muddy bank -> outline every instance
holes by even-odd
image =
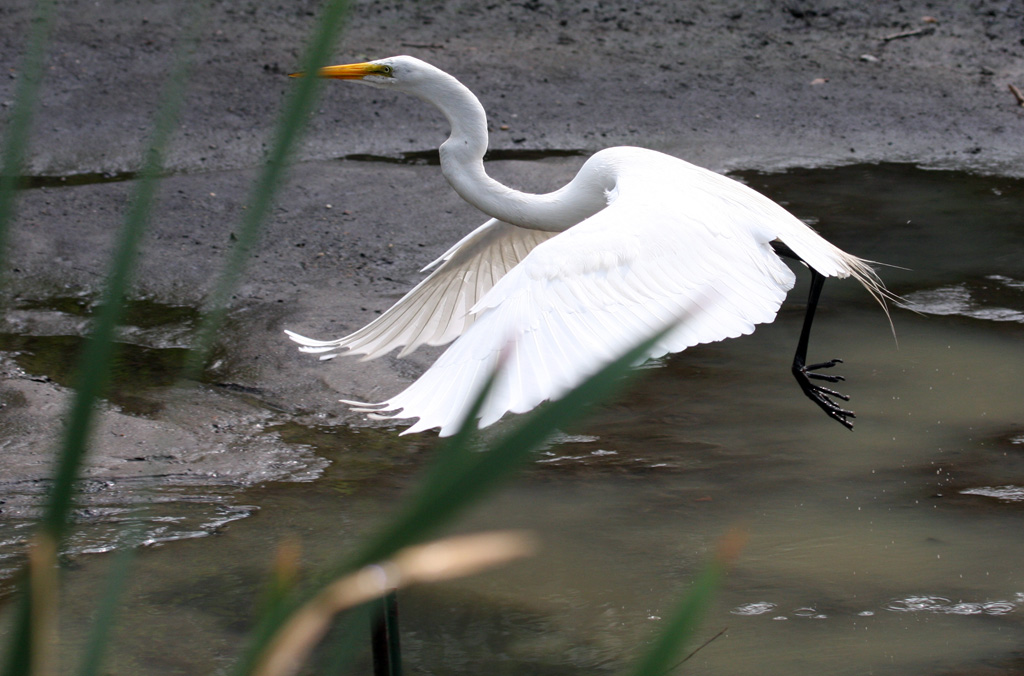
[[[727,0],[707,3],[633,2],[527,2],[488,7],[462,2],[353,2],[350,21],[335,50],[339,62],[410,52],[456,74],[481,97],[491,117],[496,148],[598,148],[621,143],[651,145],[717,168],[765,167],[880,160],[938,163],[1019,172],[1021,110],[1006,87],[1024,81],[1023,11],[1013,4],[992,1],[863,3],[796,0],[755,4]],[[32,174],[60,175],[133,170],[177,42],[188,19],[177,3],[76,3],[60,6],[30,165]],[[315,19],[318,3],[306,2],[277,7],[261,3],[217,2],[205,18],[183,125],[170,164],[188,172],[250,167],[259,161],[283,95]],[[326,159],[354,153],[394,154],[435,147],[445,133],[438,115],[414,99],[334,86],[325,95],[300,159]],[[33,2],[7,2],[0,52],[12,75],[0,84],[0,101],[10,102]]]
[[[1020,175],[1024,166],[1024,112],[1007,88],[1024,85],[1024,10],[1006,3],[899,2],[867,7],[855,2],[690,3],[532,2],[484,8],[474,3],[353,3],[352,19],[335,52],[339,63],[405,52],[451,71],[478,93],[490,115],[493,146],[519,158],[489,164],[493,175],[525,190],[546,191],[567,181],[587,153],[616,143],[653,147],[721,171],[888,161]],[[222,334],[220,359],[208,383],[196,386],[196,407],[212,406],[225,426],[216,441],[225,449],[250,448],[255,455],[228,452],[211,455],[206,418],[187,413],[162,389],[145,395],[157,403],[143,415],[113,404],[104,424],[123,424],[124,444],[106,437],[96,445],[91,472],[120,482],[127,458],[169,455],[212,484],[306,477],[316,462],[262,478],[251,463],[272,465],[297,450],[273,438],[250,444],[260,426],[283,421],[340,423],[358,421],[335,402],[339,396],[378,399],[415,377],[430,360],[430,351],[367,363],[339,360],[325,366],[296,353],[280,332],[286,327],[324,338],[364,325],[419,279],[418,270],[484,218],[449,190],[435,165],[389,161],[435,149],[447,132],[439,115],[415,99],[333,82],[326,89]],[[7,265],[11,296],[3,331],[18,336],[81,336],[89,316],[47,303],[58,297],[95,301],[159,94],[186,20],[177,3],[61,4],[54,31],[27,170],[37,186],[22,192]],[[182,124],[168,161],[174,173],[163,185],[154,224],[143,250],[135,296],[168,306],[198,308],[232,241],[280,106],[317,12],[317,4],[216,3],[205,19]],[[4,370],[3,445],[20,450],[3,457],[3,489],[42,480],[67,396],[63,385],[9,361]],[[0,105],[10,108],[33,3],[17,0],[0,9],[0,52],[9,74],[0,83]],[[158,350],[187,345],[187,329],[130,330],[124,341]],[[140,439],[154,448],[148,455],[128,447]]]

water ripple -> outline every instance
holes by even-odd
[[[991,487],[980,487],[965,489],[960,491],[961,494],[989,497],[1008,502],[1020,502],[1024,501],[1024,487],[1011,485]]]
[[[1017,604],[1011,601],[961,602],[954,603],[948,598],[937,596],[912,596],[906,598],[893,600],[886,604],[885,609],[894,612],[924,612],[940,614],[961,615],[1003,615],[1013,612],[1017,609]]]
[[[737,615],[752,616],[764,614],[770,612],[776,608],[777,604],[769,602],[755,602],[741,605],[731,610],[730,612]]]
[[[935,595],[915,595],[893,599],[882,606],[881,610],[898,613],[926,613],[950,615],[971,616],[983,615],[994,616],[1006,615],[1015,612],[1024,605],[1024,593],[1015,593],[1013,600],[996,600],[979,602],[965,601],[955,601],[946,597]],[[761,601],[742,604],[730,610],[731,614],[750,617],[771,614],[773,620],[783,620],[788,619],[787,615],[777,615],[778,604],[768,601]],[[828,615],[822,613],[812,606],[803,606],[792,610],[789,615],[794,617],[808,619],[827,619]],[[872,610],[863,610],[855,614],[859,617],[873,617],[876,613]]]
[[[992,303],[997,297],[1001,302],[1018,300],[1019,292],[1024,290],[1024,282],[1000,275],[990,275],[985,278],[987,284],[959,284],[946,286],[931,290],[912,292],[905,297],[908,308],[921,313],[936,315],[955,315],[990,321],[1024,323],[1024,310],[996,306]]]

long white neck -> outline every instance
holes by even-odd
[[[483,107],[470,90],[448,74],[438,70],[427,85],[413,92],[437,108],[445,115],[451,127],[450,137],[439,147],[442,171],[449,183],[461,197],[491,217],[526,228],[550,231],[563,231],[606,207],[605,188],[592,176],[588,177],[582,172],[571,182],[559,190],[545,194],[524,193],[505,186],[487,175],[482,161],[488,145],[486,114]]]

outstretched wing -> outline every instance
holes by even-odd
[[[328,358],[345,349],[369,359],[381,356],[398,347],[404,347],[398,356],[404,356],[421,345],[444,345],[461,335],[474,320],[470,310],[507,272],[518,264],[538,244],[552,237],[555,233],[526,229],[492,219],[469,234],[422,271],[436,269],[382,315],[363,328],[342,338],[326,341],[314,340],[286,330],[289,337],[301,345],[300,350],[311,353],[319,353]]]
[[[652,166],[650,171],[619,178],[608,208],[538,246],[487,293],[472,310],[477,319],[416,382],[390,400],[356,409],[397,418],[420,418],[404,434],[440,427],[441,436],[451,435],[462,422],[469,405],[491,373],[497,369],[497,380],[482,410],[480,425],[485,427],[508,412],[524,412],[571,389],[609,361],[661,328],[676,325],[649,353],[650,358],[698,344],[749,334],[757,323],[772,322],[795,276],[770,248],[777,231],[765,219],[795,219],[783,210],[766,215],[745,193],[727,185],[734,182],[709,172],[691,175],[696,168],[676,160],[677,164]]]

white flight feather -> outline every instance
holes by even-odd
[[[540,242],[550,238],[556,233],[527,229],[492,219],[466,236],[444,254],[422,270],[435,270],[382,315],[366,326],[346,336],[332,340],[316,340],[285,330],[286,334],[301,346],[300,351],[317,354],[334,353],[344,349],[372,360],[402,346],[400,358],[421,345],[445,345],[460,335],[473,320],[470,309],[507,271],[513,267]]]

